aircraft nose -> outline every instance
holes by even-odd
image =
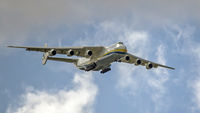
[[[123,42],[118,42],[118,44],[122,44],[123,46]]]

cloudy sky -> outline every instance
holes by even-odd
[[[175,113],[179,112],[184,113],[200,113],[200,26],[200,0],[101,0],[16,0],[0,0],[0,97],[0,113],[123,113],[131,113],[135,112],[140,113]],[[98,72],[88,72],[80,71],[70,64],[59,62],[48,61],[44,67],[41,63],[42,53],[32,52],[27,52],[22,49],[15,49],[7,48],[8,45],[39,46],[43,46],[45,42],[50,46],[56,46],[60,47],[69,46],[99,45],[108,46],[121,40],[127,47],[129,52],[135,55],[160,63],[175,67],[175,71],[160,68],[158,69],[146,70],[145,67],[119,63],[112,63],[112,71],[102,75]]]

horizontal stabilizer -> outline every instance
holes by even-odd
[[[72,63],[76,64],[78,60],[78,59],[62,58],[54,57],[48,57],[48,60],[58,61],[65,62]]]

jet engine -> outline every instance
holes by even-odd
[[[140,59],[136,59],[135,64],[136,66],[142,64],[142,61]]]
[[[150,69],[153,68],[153,64],[149,62],[149,63],[146,64],[146,69]]]
[[[53,49],[49,51],[44,53],[42,59],[42,64],[45,65],[49,56],[53,56],[56,55],[56,50]]]
[[[87,50],[85,54],[86,57],[88,57],[92,56],[93,52],[91,50]]]
[[[74,55],[74,51],[70,49],[70,50],[67,51],[67,56],[73,56]]]
[[[48,56],[52,56],[56,55],[56,51],[53,49],[48,52]]]
[[[128,61],[130,60],[130,58],[127,54],[127,56],[125,56],[125,60]]]

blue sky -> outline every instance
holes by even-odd
[[[200,35],[200,16],[198,12],[200,9],[200,2],[197,0],[180,0],[168,1],[152,0],[148,1],[142,0],[124,1],[108,0],[95,1],[86,0],[82,1],[76,0],[56,0],[32,0],[28,1],[24,0],[15,1],[9,0],[0,0],[0,62],[0,112],[3,113],[104,113],[131,113],[135,112],[140,113],[175,113],[179,112],[186,113],[196,113],[200,112]],[[70,64],[59,62],[48,61],[44,67],[41,63],[42,53],[34,52],[27,52],[22,49],[16,49],[6,48],[7,45],[42,46],[46,43],[50,46],[68,47],[69,46],[99,45],[108,46],[119,41],[123,41],[130,53],[153,61],[175,67],[175,71],[159,68],[146,71],[145,67],[113,62],[111,71],[103,75],[98,72],[86,72],[79,70]],[[57,56],[67,57],[62,54]]]

